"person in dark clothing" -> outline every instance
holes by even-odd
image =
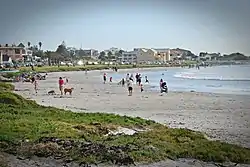
[[[135,77],[136,79],[136,83],[138,83],[139,74],[137,73]]]
[[[149,81],[146,75],[145,77],[145,83],[149,83]]]
[[[121,83],[124,88],[125,83],[125,79],[123,78],[121,82]]]
[[[140,87],[141,83],[141,77],[139,73],[138,80],[138,84]]]
[[[105,72],[103,76],[104,83],[105,85],[107,78],[106,74]]]
[[[144,90],[143,85],[141,83],[140,88],[141,92],[145,91]]]
[[[166,92],[164,93],[168,93],[168,88],[166,82],[163,82],[161,85],[161,93]]]

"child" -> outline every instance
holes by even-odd
[[[37,95],[37,85],[38,85],[36,80],[35,77],[32,77],[31,79],[31,83],[34,84],[34,89]]]
[[[144,91],[143,86],[141,83],[140,88],[141,92],[143,92]]]

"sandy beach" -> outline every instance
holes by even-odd
[[[32,83],[15,83],[16,93],[28,98],[36,100],[40,104],[48,106],[53,106],[77,112],[104,112],[132,116],[138,116],[144,118],[153,120],[168,125],[169,127],[184,128],[205,132],[209,138],[216,139],[250,148],[250,100],[250,96],[244,95],[231,95],[191,92],[172,92],[162,95],[158,92],[149,89],[149,85],[145,85],[145,92],[140,92],[139,87],[134,84],[134,91],[133,96],[128,96],[127,88],[117,84],[118,80],[111,83],[102,84],[102,74],[106,71],[91,71],[86,74],[83,72],[71,72],[49,73],[46,80],[42,81],[38,81],[39,90],[37,95],[35,94]],[[58,95],[47,95],[47,91],[54,90],[59,94],[58,85],[58,77],[66,77],[70,80],[66,87],[75,87],[72,96],[68,95],[61,97]],[[120,73],[125,73],[133,70],[119,70]],[[114,71],[107,70],[108,77]]]

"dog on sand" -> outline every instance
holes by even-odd
[[[56,94],[54,90],[52,90],[48,92],[48,95],[55,95]]]
[[[66,95],[68,92],[71,96],[72,94],[72,92],[74,88],[64,88],[64,94]]]

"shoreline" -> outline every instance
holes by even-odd
[[[47,80],[41,82],[38,95],[34,95],[32,85],[29,83],[14,83],[17,89],[24,90],[22,91],[16,91],[16,93],[30,99],[36,100],[39,104],[47,106],[52,106],[76,112],[103,112],[136,117],[137,116],[147,119],[151,119],[174,128],[186,128],[206,133],[210,138],[228,142],[250,148],[250,144],[246,141],[250,141],[250,129],[249,125],[250,115],[247,111],[250,110],[249,104],[250,100],[250,95],[244,95],[226,94],[194,92],[171,92],[168,94],[161,96],[159,92],[151,91],[139,92],[139,88],[135,87],[135,91],[133,97],[128,97],[126,88],[123,88],[115,83],[109,84],[103,84],[101,81],[101,73],[97,71],[91,71],[86,75],[82,72],[72,72],[50,73]],[[53,89],[58,92],[57,83],[58,76],[67,76],[69,79],[69,85],[75,88],[72,96],[67,95],[62,98],[58,98],[61,96],[48,96],[47,92]],[[106,70],[110,72],[114,71]],[[134,69],[129,69],[130,71]]]

